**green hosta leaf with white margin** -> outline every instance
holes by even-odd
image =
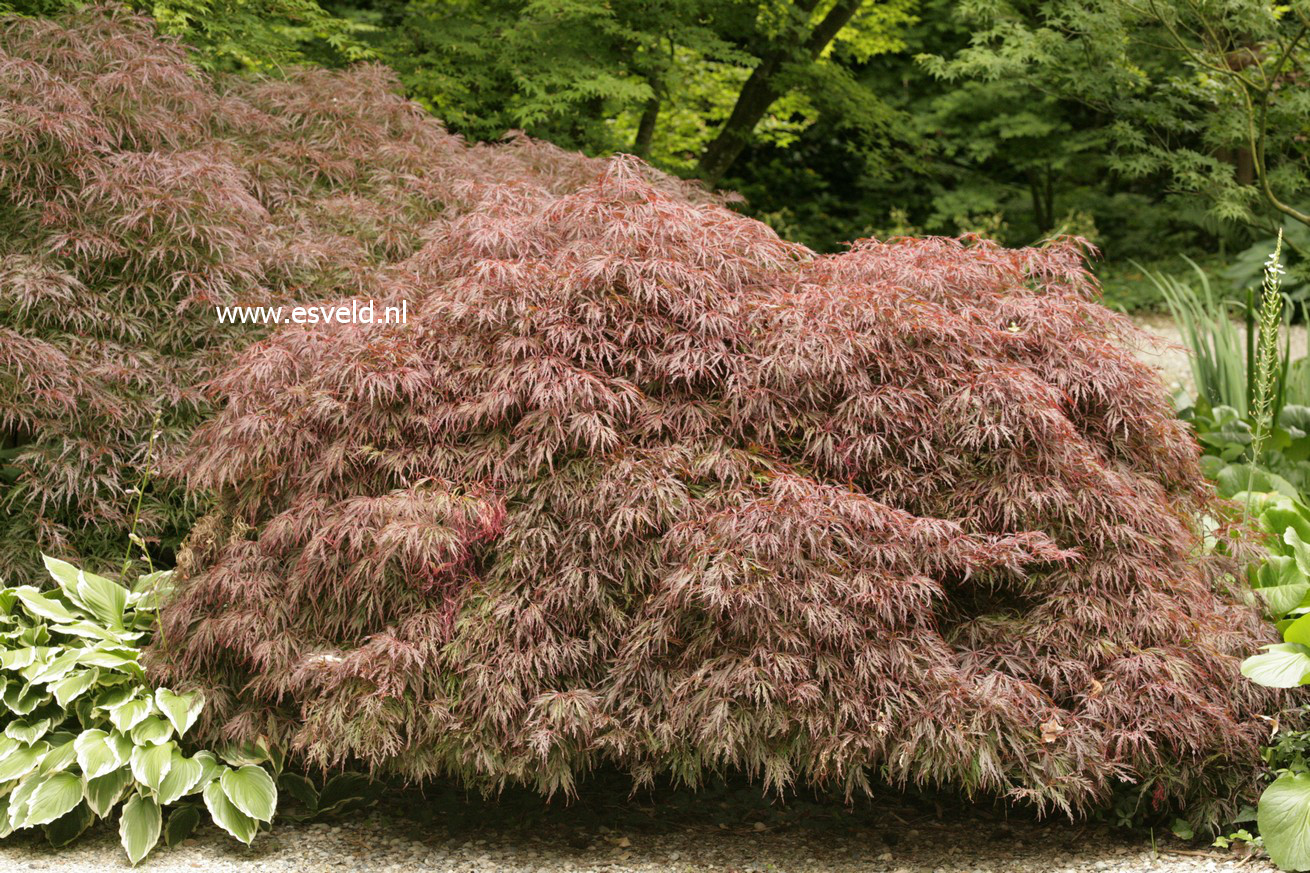
[[[1291,688],[1300,686],[1310,675],[1310,647],[1294,643],[1283,643],[1265,646],[1265,652],[1249,657],[1242,662],[1241,673],[1258,684],[1278,688]]]
[[[29,714],[52,697],[42,687],[16,683],[6,687],[3,696],[3,702],[12,714],[21,716]]]
[[[137,746],[131,753],[131,770],[134,777],[138,782],[157,792],[171,768],[176,745],[170,741],[157,745]]]
[[[122,630],[124,626],[123,619],[129,593],[127,589],[117,583],[103,577],[82,570],[78,572],[77,592],[82,602],[93,615],[112,630]]]
[[[83,800],[83,780],[76,774],[65,772],[58,772],[47,777],[36,787],[30,797],[24,826],[34,826],[50,823],[70,812]]]
[[[253,818],[263,822],[270,822],[276,809],[277,795],[276,785],[270,775],[261,767],[253,765],[246,765],[237,770],[227,770],[221,776],[219,781],[224,794],[240,811]]]
[[[45,826],[44,830],[48,841],[54,848],[60,848],[71,843],[87,830],[94,821],[95,817],[85,800],[63,817]]]
[[[4,732],[6,736],[27,744],[32,744],[49,732],[53,721],[49,718],[41,719],[18,719],[9,723],[6,727]]]
[[[158,843],[162,827],[162,816],[159,804],[152,798],[135,793],[124,806],[120,822],[120,840],[132,865],[138,864]]]
[[[97,816],[105,817],[121,798],[124,792],[134,781],[129,767],[125,766],[99,777],[86,781],[86,797],[88,803]]]
[[[180,739],[192,725],[193,726],[204,706],[203,696],[196,691],[180,695],[162,687],[155,690],[154,700],[156,707],[170,722]]]
[[[109,721],[119,730],[125,732],[130,731],[150,716],[153,710],[153,704],[149,698],[134,698],[109,710]]]
[[[205,785],[217,779],[225,769],[214,753],[208,750],[203,750],[196,753],[192,759],[202,765],[202,774],[199,784]]]
[[[162,717],[151,715],[140,721],[136,726],[131,729],[130,734],[133,742],[138,745],[163,743],[169,739],[173,731],[172,725]]]
[[[258,822],[238,809],[228,798],[222,789],[219,780],[209,782],[203,792],[203,799],[213,821],[220,827],[238,840],[249,845],[258,833]]]
[[[14,749],[0,759],[0,782],[8,782],[22,777],[35,769],[49,749],[48,743],[38,743],[34,745],[22,745]]]
[[[34,617],[44,618],[57,623],[73,623],[81,619],[55,598],[43,594],[32,586],[20,586],[12,590],[22,604],[25,610]]]
[[[91,666],[112,669],[125,669],[135,674],[140,670],[139,660],[135,653],[125,655],[121,646],[110,649],[95,647],[90,649],[83,650],[83,654],[79,658],[79,663],[85,666]]]
[[[9,806],[10,826],[15,829],[27,827],[28,803],[33,793],[43,780],[41,776],[34,772],[23,778],[12,790],[9,796],[10,801]]]
[[[201,782],[206,770],[201,762],[184,756],[181,752],[174,749],[170,767],[157,792],[158,800],[162,806],[166,806],[201,788]]]
[[[19,672],[33,683],[51,683],[60,680],[77,666],[80,655],[80,650],[76,648],[69,648],[54,658],[40,669],[35,664]],[[28,673],[32,675],[24,675]]]
[[[71,673],[52,685],[50,690],[58,704],[62,707],[67,707],[71,702],[94,686],[99,677],[99,669],[92,668]]]
[[[1257,818],[1266,849],[1274,863],[1284,870],[1304,871],[1310,868],[1310,774],[1297,774],[1285,773],[1273,782],[1264,792],[1259,800]]]
[[[26,646],[7,650],[0,654],[0,668],[8,670],[18,670],[28,666],[35,662],[39,655],[50,650],[31,646]]]
[[[47,774],[67,769],[76,763],[75,737],[68,733],[62,732],[47,737],[51,747],[41,761],[38,767],[38,773]]]
[[[75,741],[78,764],[86,779],[94,780],[121,767],[126,764],[133,748],[130,741],[116,734],[112,735],[101,729],[90,729],[82,732]]]

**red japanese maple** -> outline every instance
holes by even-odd
[[[372,274],[372,294],[413,312],[408,325],[281,328],[213,383],[221,413],[197,432],[188,464],[192,488],[217,495],[221,506],[196,531],[153,667],[160,677],[206,690],[209,737],[272,737],[323,766],[348,761],[415,778],[447,772],[487,786],[518,780],[554,792],[602,762],[628,769],[640,782],[666,777],[694,783],[713,770],[743,769],[774,788],[805,781],[863,789],[871,779],[947,785],[1079,812],[1105,800],[1117,782],[1135,781],[1208,817],[1250,784],[1262,732],[1254,717],[1269,700],[1237,674],[1238,659],[1266,636],[1255,614],[1222,587],[1216,563],[1200,557],[1195,517],[1210,506],[1194,443],[1151,370],[1132,356],[1132,324],[1099,306],[1076,240],[1011,251],[978,239],[866,241],[823,258],[722,207],[700,201],[630,158],[559,172],[559,155],[523,141],[494,184],[466,185],[466,208],[432,222],[411,258]]]

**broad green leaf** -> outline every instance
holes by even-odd
[[[203,786],[218,778],[225,769],[213,752],[206,750],[198,751],[192,758],[202,765],[203,772],[199,783]]]
[[[11,827],[16,829],[28,826],[27,818],[29,801],[32,795],[44,779],[37,774],[33,773],[23,779],[10,793],[9,813]]]
[[[155,691],[154,699],[156,706],[174,727],[178,736],[182,737],[195,722],[203,708],[204,702],[203,697],[197,691],[179,695],[166,688],[160,688]]]
[[[75,598],[77,593],[78,568],[67,562],[48,556],[43,555],[43,562],[48,572],[62,590],[71,597]]]
[[[82,732],[75,741],[78,762],[85,778],[89,780],[94,780],[121,767],[126,761],[119,743],[113,742],[105,731],[98,729],[91,729]]]
[[[126,732],[131,730],[141,723],[149,716],[153,709],[151,701],[146,698],[135,698],[109,711],[110,722],[120,731]]]
[[[1272,615],[1281,617],[1297,607],[1310,591],[1310,578],[1303,573],[1294,558],[1286,556],[1270,555],[1258,569],[1252,582],[1255,593],[1263,599]]]
[[[1299,616],[1282,630],[1284,641],[1291,643],[1296,643],[1310,647],[1310,614]]]
[[[78,621],[80,617],[72,613],[61,603],[52,597],[46,596],[31,586],[21,586],[12,590],[28,612],[35,617],[43,618],[60,623],[70,623]]]
[[[271,821],[276,808],[277,796],[276,785],[270,775],[261,767],[253,765],[246,765],[237,770],[227,770],[220,778],[220,784],[225,795],[240,811],[253,818],[267,823]]]
[[[1275,780],[1264,792],[1259,801],[1257,819],[1266,849],[1274,863],[1283,869],[1301,871],[1310,869],[1310,774],[1295,774],[1287,773]]]
[[[11,722],[5,727],[5,735],[26,744],[31,744],[45,735],[51,728],[51,719],[46,718],[42,719],[18,719]]]
[[[124,790],[134,782],[129,767],[124,767],[88,781],[86,785],[86,796],[88,804],[97,816],[105,817],[121,798]]]
[[[99,676],[99,669],[93,668],[72,673],[52,685],[50,689],[59,705],[65,707],[73,700],[94,686]]]
[[[312,813],[318,811],[319,801],[319,794],[313,783],[306,777],[298,773],[288,772],[281,775],[278,781],[280,789],[285,791]]]
[[[85,801],[77,805],[73,810],[55,821],[45,825],[44,829],[47,839],[52,847],[58,848],[68,845],[84,833],[96,818]]]
[[[1310,513],[1296,501],[1282,499],[1261,511],[1259,517],[1261,525],[1274,536],[1281,538],[1286,530],[1294,530],[1300,541],[1310,543]]]
[[[0,668],[11,670],[17,670],[29,666],[35,662],[39,651],[37,647],[29,646],[7,650],[0,654]]]
[[[51,748],[43,757],[38,767],[38,773],[47,774],[66,769],[76,762],[75,738],[68,734],[62,733],[48,737]],[[56,741],[62,737],[62,742]]]
[[[152,850],[159,840],[162,826],[162,817],[160,807],[154,799],[135,793],[124,806],[120,822],[120,840],[132,865],[137,864]]]
[[[358,773],[346,772],[334,776],[326,782],[318,798],[319,813],[327,813],[342,810],[350,805],[366,801],[373,785],[372,781],[365,775]]]
[[[3,700],[7,708],[15,715],[27,715],[50,699],[51,695],[39,686],[13,684],[5,688]]]
[[[0,782],[8,782],[26,775],[37,767],[41,759],[48,751],[48,744],[41,743],[31,746],[23,745],[13,750],[0,759]]]
[[[171,768],[176,747],[171,741],[156,745],[137,746],[131,753],[131,768],[134,778],[140,783],[157,792]]]
[[[200,781],[204,774],[205,769],[201,762],[187,758],[175,749],[172,754],[171,765],[158,790],[159,801],[164,807],[201,788]]]
[[[77,664],[82,650],[70,647],[46,664],[38,670],[35,664],[25,670],[32,672],[29,679],[33,684],[55,682],[67,675]]]
[[[1310,672],[1310,648],[1296,643],[1282,643],[1263,647],[1267,650],[1262,654],[1251,656],[1242,662],[1241,673],[1258,684],[1278,688],[1290,688],[1299,686]]]
[[[84,650],[78,662],[84,665],[113,669],[132,668],[139,669],[139,660],[136,656],[129,657],[114,651],[110,651],[98,648]]]
[[[123,628],[123,618],[128,596],[128,590],[117,583],[103,577],[83,571],[79,571],[77,581],[77,592],[81,600],[95,617],[112,629],[119,630]]]
[[[164,839],[167,846],[175,847],[190,836],[200,821],[200,814],[197,808],[191,805],[184,805],[173,810],[168,818],[164,833]]]
[[[45,778],[36,788],[32,794],[28,803],[28,812],[25,820],[26,826],[42,825],[52,822],[73,810],[83,800],[83,785],[80,776],[67,772],[59,772]]]
[[[130,734],[133,742],[138,745],[163,743],[168,740],[172,733],[172,727],[168,721],[158,716],[148,716],[131,729]]]
[[[243,843],[249,845],[257,835],[258,823],[255,819],[248,816],[230,802],[222,788],[219,779],[208,783],[203,792],[204,802],[215,824]]]

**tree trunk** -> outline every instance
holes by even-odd
[[[648,157],[656,128],[661,104],[660,98],[656,93],[646,103],[641,117],[633,146],[633,153],[638,156],[644,158]]]
[[[776,75],[788,62],[801,59],[814,61],[861,7],[865,0],[840,0],[798,46],[774,47],[764,53],[744,85],[729,117],[717,135],[705,148],[698,163],[698,174],[708,184],[715,186],[742,151],[755,127],[780,94],[776,84]],[[795,4],[800,12],[807,15],[817,4],[817,0],[799,0]]]

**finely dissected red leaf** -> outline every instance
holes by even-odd
[[[1098,305],[1078,240],[1014,251],[977,239],[862,241],[844,254],[819,257],[753,221],[688,194],[632,159],[616,158],[589,177],[547,185],[541,166],[518,164],[496,183],[469,187],[466,208],[433,222],[410,258],[375,275],[377,295],[411,310],[410,324],[280,329],[212,383],[221,413],[196,433],[187,467],[192,487],[218,495],[221,507],[197,529],[153,664],[159,678],[207,690],[206,737],[271,736],[323,766],[351,762],[410,777],[449,772],[485,786],[518,780],[554,792],[605,761],[646,780],[742,768],[775,788],[806,781],[863,789],[870,778],[953,786],[1081,812],[1126,779],[1211,816],[1252,783],[1267,692],[1240,680],[1237,661],[1268,635],[1255,614],[1221,586],[1221,566],[1200,556],[1195,514],[1212,509],[1192,438],[1172,412],[1154,372],[1133,357],[1134,327]]]

